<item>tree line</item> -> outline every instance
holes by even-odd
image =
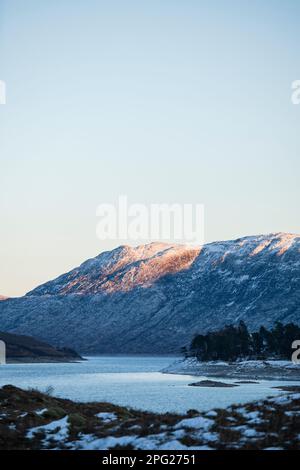
[[[200,361],[208,361],[221,360],[226,361],[249,360],[262,360],[266,359],[287,360],[291,359],[293,341],[300,339],[300,327],[292,323],[284,324],[276,322],[273,328],[269,330],[262,326],[257,332],[249,332],[245,323],[242,320],[237,326],[229,325],[225,326],[222,330],[210,332],[204,335],[199,334],[194,337],[189,347],[185,347],[182,351],[185,357],[195,357]]]

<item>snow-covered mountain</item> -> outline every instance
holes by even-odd
[[[58,295],[79,294],[83,295],[103,293],[123,292],[127,292],[137,287],[148,287],[165,275],[179,272],[189,268],[199,253],[201,249],[180,245],[170,245],[159,243],[152,243],[134,248],[127,246],[122,246],[110,252],[105,252],[96,257],[85,262],[77,268],[66,274],[35,289],[27,294],[28,296],[45,295]]]
[[[122,353],[163,353],[178,352],[179,348],[188,342],[194,334],[212,329],[218,329],[226,324],[244,320],[252,330],[262,325],[269,326],[276,321],[300,323],[300,235],[278,233],[241,238],[237,240],[211,243],[198,248],[188,246],[157,243],[136,247],[122,246],[110,252],[103,253],[65,274],[36,288],[23,297],[15,299],[8,299],[0,303],[0,330],[32,335],[58,345],[63,344],[83,352]]]

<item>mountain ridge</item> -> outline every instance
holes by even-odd
[[[194,334],[220,328],[226,324],[244,320],[251,330],[263,324],[268,327],[277,320],[300,322],[300,235],[280,232],[266,235],[250,236],[222,242],[214,242],[198,247],[183,245],[156,243],[134,247],[124,245],[109,252],[104,252],[86,261],[76,268],[28,292],[24,297],[8,300],[0,303],[0,322],[2,330],[34,335],[58,345],[65,344],[82,352],[125,353],[175,353],[190,340]]]
[[[44,290],[45,286],[51,286],[56,281],[60,279],[64,279],[68,276],[72,278],[72,276],[84,268],[83,275],[88,267],[88,271],[93,268],[100,269],[102,259],[109,262],[106,264],[110,267],[111,262],[114,261],[118,267],[114,266],[114,270],[107,270],[106,277],[116,272],[119,274],[124,270],[128,271],[128,266],[146,262],[155,259],[155,255],[161,257],[166,256],[171,253],[175,262],[185,261],[184,265],[172,267],[167,273],[175,272],[183,269],[193,262],[196,256],[200,254],[203,248],[210,250],[219,247],[229,246],[238,242],[242,244],[248,241],[254,240],[256,241],[263,240],[262,244],[260,244],[252,251],[251,256],[255,256],[266,248],[271,247],[273,241],[281,240],[272,249],[280,248],[277,255],[283,255],[285,251],[296,238],[300,238],[300,235],[288,233],[279,232],[266,235],[250,236],[239,238],[235,240],[231,240],[216,242],[211,242],[204,245],[196,247],[188,245],[176,244],[171,244],[159,242],[153,242],[145,245],[141,245],[134,247],[127,245],[122,245],[110,251],[103,252],[93,258],[86,260],[77,267],[68,272],[29,291],[26,295],[41,295],[57,293],[59,292],[48,292]],[[64,290],[59,293],[80,293],[85,294],[89,292],[84,290],[84,279],[79,279],[79,290]],[[104,282],[102,285],[97,282],[98,289],[110,290]],[[136,281],[133,287],[140,283]],[[98,293],[96,291],[89,293]],[[166,274],[167,270],[163,274]]]

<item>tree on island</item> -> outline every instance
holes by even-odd
[[[245,323],[242,320],[237,326],[231,325],[226,325],[222,330],[210,332],[204,335],[200,334],[194,337],[189,347],[182,348],[182,352],[185,357],[195,357],[200,361],[221,360],[226,361],[249,360],[277,359],[287,360],[291,358],[293,341],[300,338],[300,327],[292,323],[285,325],[277,321],[273,328],[269,330],[262,326],[257,332],[250,333]]]

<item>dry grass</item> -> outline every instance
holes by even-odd
[[[48,435],[46,446],[50,448],[68,448],[71,442],[79,440],[81,435],[89,434],[96,438],[128,436],[144,437],[156,435],[164,432],[169,439],[174,441],[174,427],[180,420],[206,414],[191,410],[185,415],[167,414],[158,414],[139,411],[117,406],[107,403],[78,403],[63,399],[53,397],[35,390],[25,391],[12,386],[5,386],[0,391],[0,449],[38,449],[45,448],[45,432],[37,433],[30,440],[25,436],[30,428],[47,425],[68,415],[69,431],[68,437],[59,443]],[[210,433],[219,438],[208,443],[200,430],[185,430],[184,435],[180,437],[180,442],[187,447],[206,445],[216,449],[264,449],[270,447],[289,449],[300,449],[299,441],[300,431],[300,403],[299,395],[295,398],[283,403],[270,400],[266,400],[242,406],[235,405],[226,409],[217,409],[214,417],[210,417],[211,421]],[[105,422],[95,415],[102,412],[114,413],[118,419],[109,422]],[[255,411],[259,419],[252,419]],[[41,414],[37,413],[43,409],[47,410]],[[118,444],[116,448],[125,448]],[[125,447],[130,450],[131,445]]]

